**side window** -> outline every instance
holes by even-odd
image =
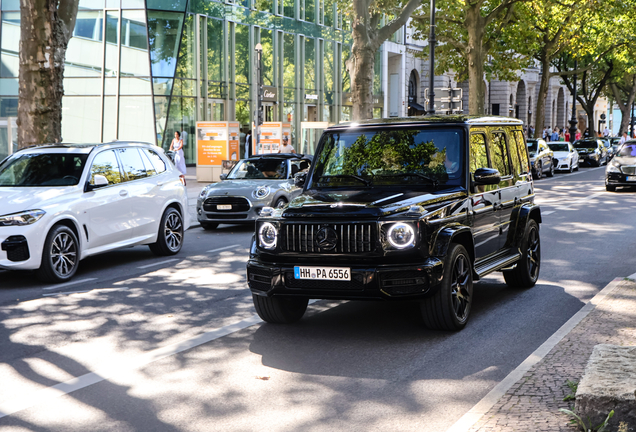
[[[119,164],[114,152],[111,150],[100,152],[94,159],[91,167],[89,184],[94,184],[95,175],[101,175],[107,178],[109,184],[118,184],[122,182],[122,178]]]
[[[154,168],[158,174],[165,172],[167,168],[165,163],[157,153],[152,150],[146,149],[144,149],[144,151],[149,158],[154,167]]]
[[[515,138],[512,131],[508,130],[507,138],[509,139],[508,144],[509,144],[508,148],[513,169],[513,174],[516,175],[525,174],[525,172],[522,168],[522,163],[521,165],[520,157],[517,146],[515,142]]]
[[[492,136],[492,141],[490,142],[491,158],[492,166],[490,167],[497,169],[500,173],[502,177],[505,176],[510,175],[510,170],[509,166],[505,135],[501,132],[495,132]]]
[[[143,163],[146,168],[147,176],[153,176],[157,174],[157,172],[154,167],[152,163],[150,161],[147,153],[144,149],[140,149],[139,153],[142,157]]]
[[[522,173],[525,174],[530,171],[529,162],[527,151],[527,147],[523,136],[521,131],[517,130],[513,132],[516,139],[516,144],[520,158],[523,171]]]
[[[477,169],[487,167],[489,166],[486,146],[485,135],[481,133],[474,133],[470,135],[470,171],[474,173]]]
[[[124,148],[120,149],[117,149],[118,154],[123,166],[123,171],[125,172],[128,181],[136,180],[147,177],[148,175],[140,154],[137,148]]]

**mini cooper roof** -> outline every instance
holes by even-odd
[[[425,116],[401,117],[363,120],[356,122],[349,122],[343,123],[329,127],[327,130],[331,130],[361,127],[373,127],[393,125],[399,126],[414,125],[432,125],[439,124],[448,125],[455,124],[459,125],[463,124],[468,125],[523,125],[523,121],[513,118],[498,116],[480,116],[458,115],[429,115]]]
[[[270,154],[254,155],[244,160],[267,159],[303,159],[312,160],[314,156],[310,155],[292,153],[268,153]]]

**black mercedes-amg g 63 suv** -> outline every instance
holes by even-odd
[[[431,116],[417,118],[373,120],[337,125],[325,130],[318,145],[311,170],[297,175],[295,181],[304,191],[283,209],[264,208],[258,221],[247,267],[248,280],[257,314],[268,323],[290,323],[299,320],[305,312],[309,299],[390,300],[420,300],[424,324],[431,329],[458,330],[467,324],[473,300],[473,282],[494,271],[502,271],[507,285],[529,289],[537,282],[540,267],[539,206],[535,204],[531,170],[521,121],[502,117]]]

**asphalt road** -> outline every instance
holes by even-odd
[[[421,328],[416,305],[409,303],[315,301],[299,324],[288,326],[267,325],[256,319],[244,276],[251,229],[225,225],[211,233],[195,228],[187,232],[184,250],[174,258],[156,258],[143,246],[85,259],[72,284],[52,287],[38,283],[29,273],[0,272],[0,430],[11,431],[445,431],[540,345],[613,278],[636,273],[636,230],[633,216],[636,205],[636,190],[607,193],[603,183],[604,169],[582,168],[580,172],[536,181],[537,199],[543,210],[541,278],[536,287],[526,291],[507,288],[498,274],[475,285],[475,302],[470,324],[460,333],[435,332]]]

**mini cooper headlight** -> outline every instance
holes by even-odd
[[[42,210],[36,209],[38,210],[29,210],[17,213],[0,216],[0,226],[21,226],[33,224],[46,214],[46,212]]]
[[[204,199],[207,195],[208,191],[208,189],[204,187],[200,193],[199,197],[200,199]]]
[[[415,245],[415,232],[413,228],[410,224],[404,223],[395,223],[388,228],[387,233],[387,240],[391,246],[397,249],[404,249]]]
[[[260,226],[259,231],[259,239],[261,247],[268,249],[275,249],[277,242],[277,235],[278,233],[276,228],[272,223],[266,222]]]
[[[270,193],[271,191],[269,186],[259,186],[253,191],[252,196],[256,199],[263,199],[267,197]]]

